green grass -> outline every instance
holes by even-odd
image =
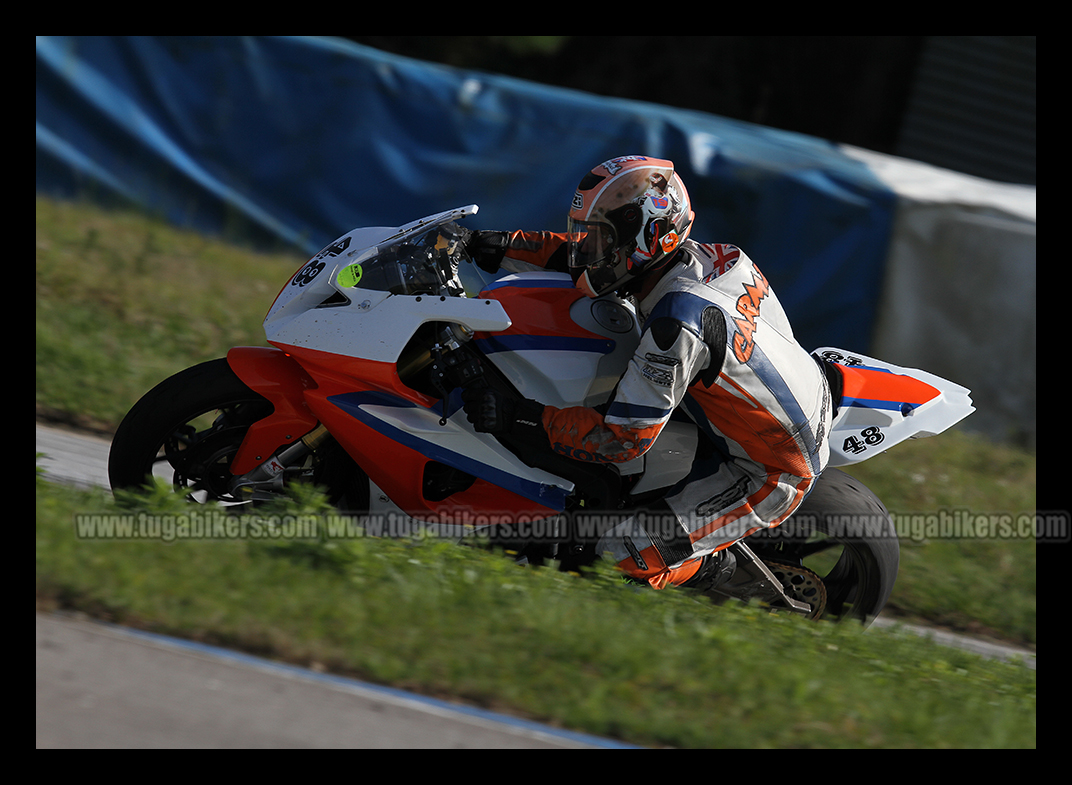
[[[1035,738],[1035,672],[1021,665],[993,661],[892,631],[811,622],[742,605],[716,606],[685,592],[651,592],[625,586],[608,567],[581,576],[518,566],[498,553],[433,540],[286,540],[281,538],[155,541],[76,538],[76,513],[181,516],[190,509],[165,489],[146,499],[129,496],[117,504],[107,494],[55,487],[39,480],[37,487],[37,606],[79,610],[110,621],[234,648],[293,663],[462,701],[640,745],[718,748],[850,748],[1033,747]],[[309,495],[299,504],[273,512],[297,516],[322,514],[323,500]]]
[[[935,647],[915,638],[775,616],[736,606],[714,608],[678,593],[629,592],[607,573],[580,580],[548,570],[525,570],[475,548],[365,540],[342,543],[188,542],[87,542],[71,536],[73,513],[110,508],[111,499],[38,483],[37,589],[39,606],[78,609],[114,620],[442,695],[447,695],[645,744],[684,746],[1034,746],[1034,672]],[[196,362],[223,355],[231,345],[264,343],[260,322],[281,283],[303,262],[299,255],[265,255],[179,230],[137,214],[37,199],[37,414],[109,431],[152,384]],[[906,539],[891,608],[905,617],[995,635],[1032,646],[1035,640],[1035,545],[1032,540]],[[1035,456],[957,431],[904,445],[850,470],[876,491],[899,520],[942,510],[1016,514],[1035,510]],[[168,511],[176,501],[165,494],[139,505]]]
[[[979,436],[956,429],[931,438],[907,442],[874,459],[848,468],[881,498],[901,525],[901,566],[889,609],[895,613],[956,629],[1001,637],[1020,644],[1034,645],[1036,626],[1036,546],[1034,540],[967,537],[916,538],[912,520],[943,513],[949,516],[1015,516],[1035,511],[1036,460],[1033,455],[992,443]]]
[[[92,207],[37,198],[36,329],[36,385],[38,409],[106,429],[116,426],[131,405],[151,386],[190,364],[220,356],[232,345],[266,345],[260,323],[277,290],[302,261],[297,255],[263,255],[176,229],[136,213],[106,211]]]

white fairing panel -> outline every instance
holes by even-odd
[[[629,302],[609,296],[593,300],[583,296],[571,305],[569,315],[573,322],[586,333],[605,338],[555,336],[537,337],[512,344],[501,344],[493,337],[484,347],[488,358],[525,396],[559,408],[573,406],[594,406],[605,402],[626,369],[640,339],[640,330],[634,309]],[[518,282],[573,289],[572,279],[565,273],[537,272],[515,274],[502,279],[500,283]]]
[[[424,322],[435,321],[458,323],[472,331],[496,331],[508,328],[511,322],[500,304],[492,300],[422,295],[403,295],[341,284],[339,280],[349,268],[375,256],[382,249],[446,220],[453,220],[476,213],[475,205],[424,218],[402,227],[376,227],[355,229],[339,238],[310,259],[281,290],[263,324],[268,342],[384,362],[395,362],[411,337]]]
[[[845,400],[832,424],[830,438],[830,466],[843,466],[866,460],[907,439],[922,438],[942,433],[975,411],[968,389],[925,371],[900,366],[860,354],[831,347],[816,349],[815,354],[828,361],[849,367],[871,368],[916,380],[934,389],[929,399],[918,405],[903,405],[893,396],[883,397],[881,385],[877,386],[874,397]]]

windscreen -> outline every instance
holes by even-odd
[[[460,296],[465,294],[457,273],[460,263],[467,260],[463,246],[451,228],[453,223],[434,228],[422,235],[407,237],[403,241],[378,248],[375,256],[339,271],[338,284],[346,289],[351,287],[402,295],[417,295],[422,294]]]

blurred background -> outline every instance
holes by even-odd
[[[351,36],[347,39],[381,50],[462,68],[484,70],[607,96],[650,101],[805,134],[917,160],[1003,182],[1035,185],[1035,36],[980,37],[964,36],[461,36]]]
[[[397,225],[456,205],[480,204],[471,228],[562,230],[570,198],[583,172],[607,158],[631,153],[670,158],[682,174],[697,212],[694,239],[738,244],[764,269],[806,347],[834,346],[935,372],[971,388],[979,410],[964,426],[1033,448],[1035,440],[1035,36],[704,37],[528,36],[179,37],[41,36],[36,47],[36,188],[42,194],[137,206],[183,226],[272,249],[293,248],[309,255],[357,225]]]

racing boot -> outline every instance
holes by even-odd
[[[686,580],[678,584],[681,588],[688,588],[704,593],[712,590],[724,584],[732,578],[736,569],[736,558],[729,547],[701,557],[701,563],[693,575]]]

